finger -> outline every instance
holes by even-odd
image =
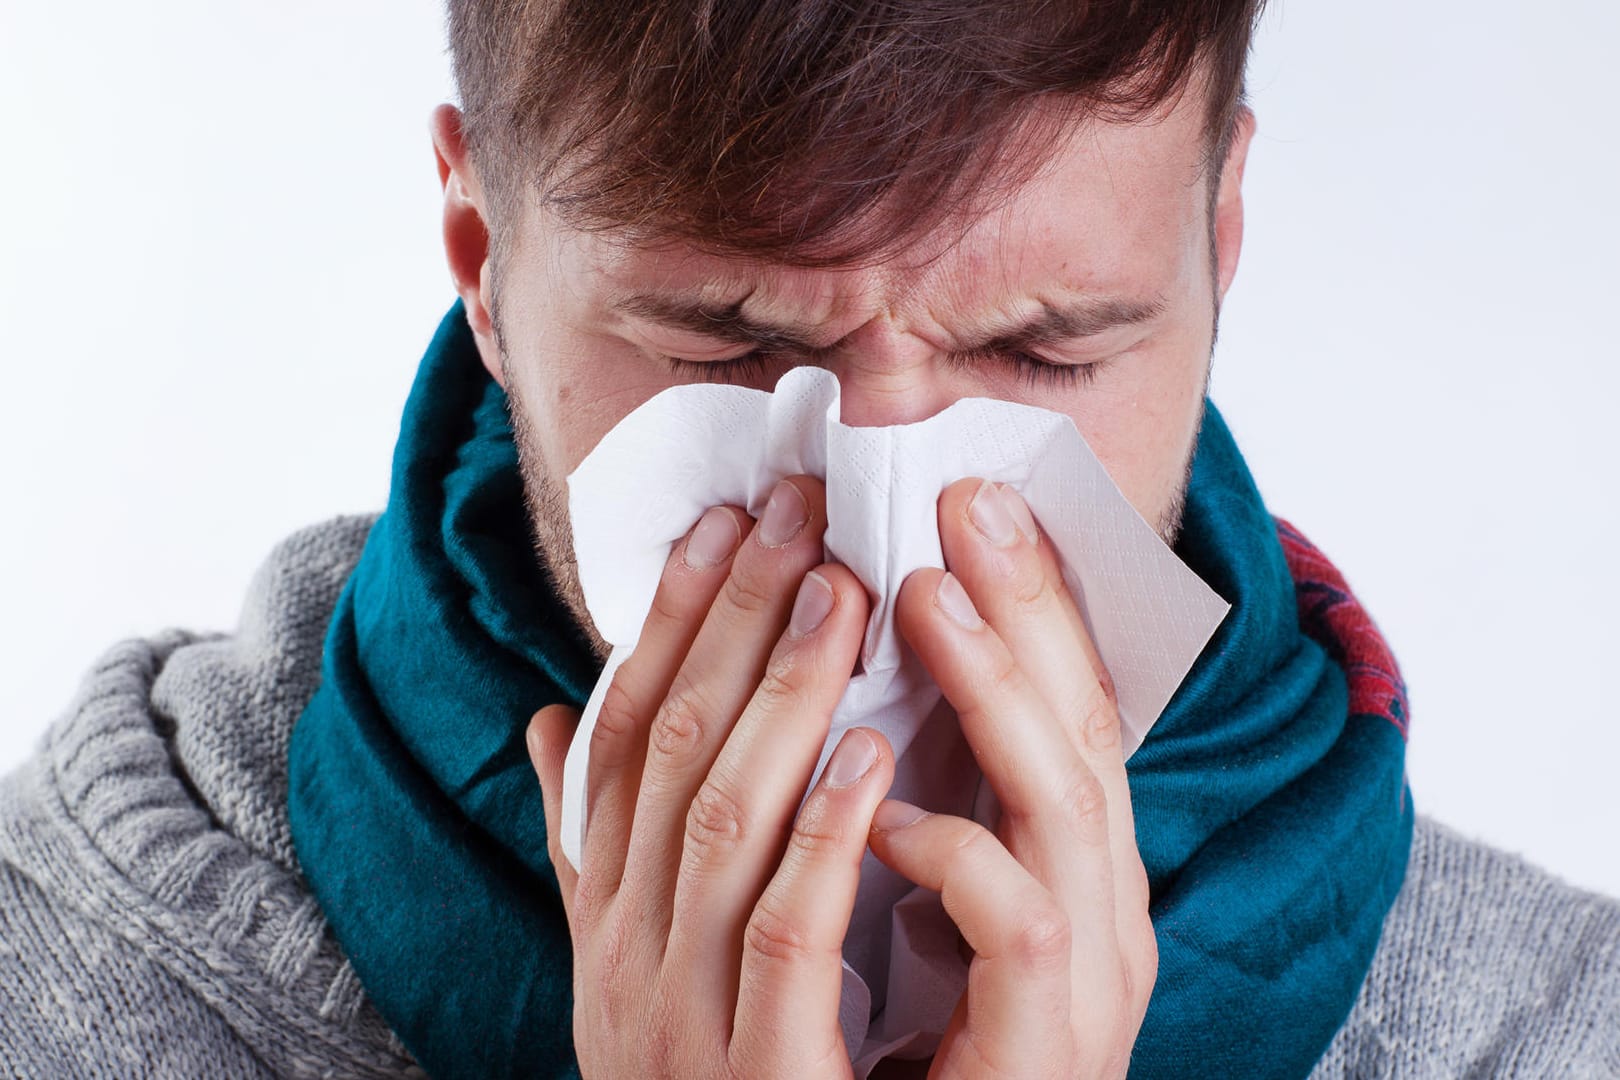
[[[1137,846],[1115,689],[1077,606],[1063,579],[1056,549],[1041,533],[1027,504],[1011,487],[970,478],[949,486],[939,500],[940,533],[945,560],[987,622],[1006,645],[1100,783],[1106,796],[1116,895],[1116,910],[1124,922],[1144,918],[1149,902],[1148,883]]]
[[[975,954],[970,968],[964,1028],[991,1076],[1043,1076],[1053,1057],[1052,1049],[1070,1038],[1072,913],[983,826],[961,817],[930,814],[898,800],[885,800],[874,815],[870,844],[879,859],[910,881],[940,893],[942,904]]]
[[[528,725],[526,739],[529,756],[541,787],[549,857],[556,875],[571,933],[574,925],[573,902],[578,876],[575,869],[563,855],[561,849],[561,801],[563,764],[579,718],[578,711],[564,705],[550,705],[536,712]]]
[[[1056,820],[1072,838],[1107,852],[1106,808],[1099,783],[1009,649],[981,616],[956,577],[934,567],[914,571],[902,584],[895,609],[898,625],[957,713],[964,734],[1000,801],[1004,821],[1025,825]]]
[[[1080,612],[1063,579],[1056,549],[1042,534],[1026,502],[1009,486],[968,477],[947,487],[938,504],[941,543],[947,567],[956,574],[982,614],[1018,658],[1020,664],[1076,738],[1076,746],[1085,751],[1090,743],[1102,740],[1117,748],[1119,733],[1113,687]],[[1083,731],[1087,721],[1095,722],[1098,731]]]
[[[915,571],[902,585],[896,612],[904,633],[958,715],[963,732],[1002,806],[1001,828],[1011,853],[1045,886],[1055,893],[1074,920],[1075,976],[1084,986],[1094,985],[1094,970],[1110,975],[1117,960],[1120,939],[1107,797],[1099,782],[994,630],[982,621],[955,576],[932,568]]]
[[[837,1062],[847,1068],[848,1060],[838,1016],[842,984],[842,949],[853,907],[874,810],[893,779],[893,759],[886,738],[872,729],[856,728],[846,732],[796,820],[784,858],[752,912],[745,931],[733,1044],[747,1075],[766,1075],[765,1065],[775,1066],[771,1074],[815,1075],[823,1064]]]
[[[737,967],[745,929],[756,902],[780,863],[794,816],[803,800],[827,738],[831,717],[848,681],[863,637],[869,606],[864,587],[847,567],[826,563],[803,580],[786,630],[758,687],[691,804],[676,885],[667,963],[677,971],[712,966],[712,958],[728,958],[730,964],[714,968],[714,981],[724,994],[727,1013],[735,1008]]]
[[[667,927],[688,812],[723,743],[762,679],[770,655],[785,627],[799,586],[806,574],[823,560],[822,536],[825,528],[824,487],[815,477],[790,477],[777,484],[750,537],[741,544],[726,580],[709,611],[651,724],[641,787],[635,804],[623,891],[634,889],[642,916]]]
[[[591,737],[587,769],[587,830],[580,861],[589,869],[592,895],[605,899],[613,894],[622,876],[651,724],[716,595],[720,592],[744,532],[753,523],[742,509],[725,506],[710,508],[671,552],[633,653],[618,667],[604,696]]]

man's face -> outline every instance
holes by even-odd
[[[1151,122],[1078,125],[1035,177],[970,225],[948,224],[877,266],[814,270],[705,254],[680,244],[634,249],[534,209],[520,227],[494,297],[492,267],[479,253],[483,198],[461,152],[453,108],[441,105],[433,120],[446,202],[445,237],[451,266],[486,366],[509,393],[526,492],[543,563],[601,656],[607,652],[585,609],[573,556],[564,480],[609,429],[646,400],[670,386],[712,379],[769,389],[792,365],[815,364],[832,370],[840,381],[843,423],[891,426],[926,419],[963,397],[994,397],[1068,414],[1134,507],[1168,539],[1174,536],[1199,423],[1218,306],[1235,270],[1242,221],[1238,187],[1253,120],[1245,114],[1222,177],[1212,223],[1203,154],[1203,95],[1191,91]],[[745,331],[767,327],[795,345],[749,360]]]

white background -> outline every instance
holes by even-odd
[[[1615,843],[1620,574],[1615,565],[1620,351],[1613,344],[1620,244],[1612,44],[1620,38],[1620,7],[1606,1],[1369,3],[1282,5],[1266,15],[1250,74],[1260,126],[1247,174],[1248,229],[1241,269],[1224,314],[1214,390],[1274,510],[1293,520],[1337,561],[1393,643],[1412,688],[1411,780],[1418,808],[1594,888],[1620,895],[1620,844]],[[113,640],[170,626],[229,629],[252,571],[279,536],[329,515],[382,507],[400,408],[421,352],[452,297],[439,239],[439,191],[426,127],[430,107],[452,95],[438,2],[51,4],[6,0],[0,8],[0,90],[7,105],[0,188],[6,219],[0,258],[0,770],[18,762],[69,698],[82,670]]]

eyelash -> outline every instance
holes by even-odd
[[[1102,362],[1096,361],[1084,364],[1055,364],[1021,351],[980,350],[975,352],[952,355],[953,366],[966,367],[984,360],[999,361],[1014,368],[1019,378],[1033,387],[1043,383],[1062,386],[1086,385],[1094,379]],[[772,355],[762,350],[755,350],[742,356],[722,361],[697,362],[666,355],[660,355],[675,374],[706,379],[720,377],[727,380],[764,377]]]

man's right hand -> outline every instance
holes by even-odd
[[[870,608],[864,588],[846,567],[822,563],[825,503],[821,481],[798,475],[779,483],[757,524],[739,507],[712,508],[673,550],[637,645],[613,677],[592,735],[587,774],[587,831],[579,868],[570,867],[559,846],[562,766],[579,714],[563,705],[543,708],[529,725],[529,746],[542,787],[549,842],[574,941],[574,1047],[586,1077],[849,1077],[851,1068],[838,1021],[842,951],[873,814],[894,776],[891,749],[879,733],[859,728],[845,734],[817,787],[798,809],[858,654]]]

